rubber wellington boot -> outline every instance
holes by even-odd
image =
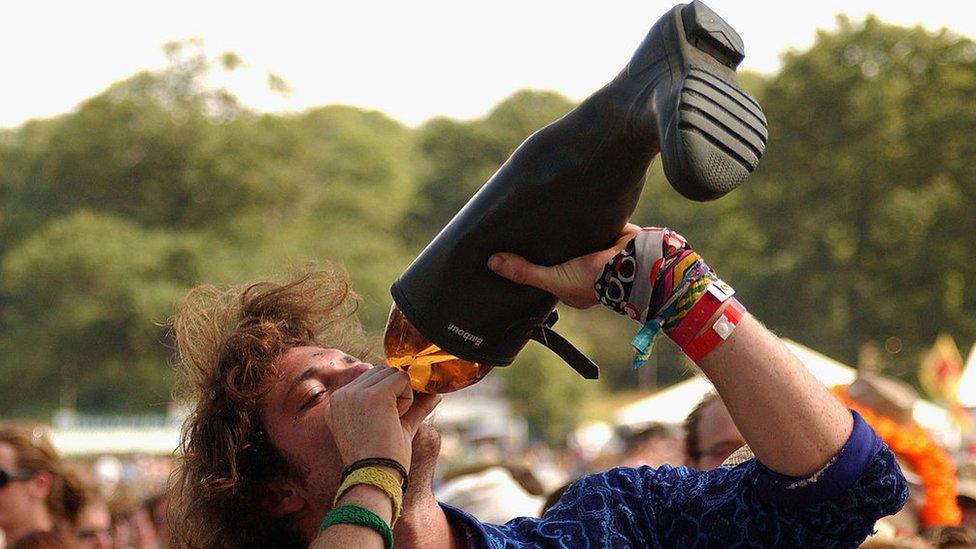
[[[570,113],[529,137],[459,212],[391,286],[394,302],[384,340],[388,363],[409,372],[414,389],[429,392],[450,392],[480,380],[492,367],[509,365],[530,338],[542,342],[588,379],[598,377],[598,367],[554,331],[556,297],[546,292],[508,281],[488,270],[487,261],[492,252],[514,252],[537,264],[553,265],[612,245],[637,205],[649,163],[661,151],[666,175],[674,188],[695,201],[717,198],[741,184],[756,166],[766,144],[766,123],[759,105],[738,87],[734,69],[744,57],[742,43],[735,31],[699,1],[675,7],[654,25],[624,70]]]

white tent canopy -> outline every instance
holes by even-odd
[[[959,382],[958,390],[957,394],[960,405],[969,408],[976,408],[976,344],[974,344],[969,354],[969,356],[964,366]]]
[[[713,390],[711,383],[701,376],[681,382],[622,408],[615,415],[615,423],[621,426],[635,426],[655,423],[680,424],[707,392]],[[850,384],[856,378],[857,370],[790,340],[784,339],[786,346],[820,382],[827,386]],[[961,444],[961,433],[952,421],[948,411],[932,403],[918,399],[913,414],[916,421],[932,433],[937,440],[949,449],[956,448]]]
[[[143,455],[166,456],[173,454],[179,443],[179,428],[175,426],[162,426],[160,427],[97,428],[53,428],[49,433],[52,442],[62,456],[73,458],[88,457],[104,455]]]

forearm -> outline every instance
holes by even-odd
[[[853,423],[850,415],[841,405],[769,331],[747,313],[740,321],[743,310],[732,296],[734,292],[687,244],[683,237],[667,229],[642,229],[604,269],[594,286],[602,302],[644,323],[644,327],[632,343],[639,350],[638,361],[647,356],[656,330],[663,331],[697,362],[716,387],[740,431],[764,465],[777,472],[793,477],[814,474],[841,449],[851,432]]]
[[[766,467],[785,475],[804,477],[817,473],[842,448],[850,435],[853,424],[851,414],[803,365],[782,343],[779,339],[754,318],[746,314],[730,337],[699,362],[699,366],[715,387],[729,411],[736,425],[756,456]]]
[[[536,266],[512,254],[496,254],[489,263],[490,269],[518,283],[530,284],[552,293],[571,306],[584,307],[599,302],[644,324],[631,343],[637,349],[636,366],[646,359],[656,336],[663,332],[699,358],[698,363],[717,388],[742,434],[765,466],[787,476],[807,476],[820,470],[845,444],[854,425],[850,414],[789,352],[778,339],[747,313],[724,341],[715,341],[718,331],[704,341],[696,338],[711,328],[724,309],[732,303],[732,289],[723,283],[681,236],[668,229],[629,226],[615,247],[551,267]],[[723,325],[729,331],[734,323],[728,317]],[[733,317],[740,318],[738,307]]]
[[[310,545],[310,549],[320,549],[354,547],[384,549],[384,541],[381,535],[367,527],[348,524],[335,524],[318,534]],[[377,488],[367,485],[358,485],[349,489],[337,504],[342,505],[356,505],[367,508],[372,511],[389,524],[392,519],[393,510],[389,496]]]

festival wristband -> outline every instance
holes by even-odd
[[[338,524],[346,524],[362,526],[372,529],[383,537],[385,549],[392,549],[394,542],[393,532],[389,525],[375,513],[367,508],[356,505],[344,505],[335,508],[326,515],[320,525],[319,532],[326,530],[330,526]]]
[[[669,249],[668,244],[673,241],[677,242],[680,236],[670,237],[669,229],[659,228],[643,228],[612,258],[608,261],[603,270],[594,282],[594,289],[599,302],[618,313],[643,323],[648,320],[648,307],[654,283],[665,261],[663,250]]]
[[[705,357],[730,336],[745,313],[745,308],[733,297],[729,304],[713,325],[682,349],[689,358],[696,363]]]
[[[399,517],[402,505],[403,493],[400,485],[396,480],[393,474],[386,470],[375,466],[369,466],[354,470],[345,478],[337,491],[333,503],[334,507],[347,490],[354,486],[362,484],[370,485],[380,489],[391,498],[393,509],[391,523],[395,524]]]
[[[673,331],[667,334],[681,348],[686,347],[701,330],[705,323],[712,318],[721,305],[733,296],[735,292],[729,285],[720,280],[716,280],[708,286],[705,293],[698,299]]]

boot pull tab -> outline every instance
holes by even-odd
[[[599,379],[599,367],[579,350],[570,342],[551,328],[558,319],[558,313],[554,310],[542,325],[533,327],[530,338],[546,346],[579,373],[584,379]]]

